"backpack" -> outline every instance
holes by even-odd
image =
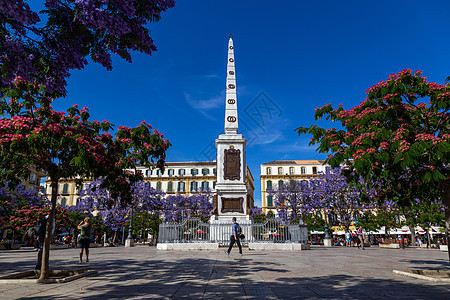
[[[246,235],[242,234],[242,230],[241,226],[237,223],[236,222],[237,226],[236,230],[237,232],[237,236],[238,238],[243,240],[244,238],[245,240],[245,236]]]
[[[237,223],[236,222],[237,226],[236,231],[237,231],[237,235],[240,236],[242,234],[242,230],[241,226]]]

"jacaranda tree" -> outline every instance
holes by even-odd
[[[112,69],[111,53],[117,55],[131,63],[131,55],[130,50],[143,52],[150,55],[156,49],[146,24],[160,20],[162,13],[176,4],[173,0],[104,0],[100,1],[86,0],[47,0],[42,3],[31,3],[37,1],[15,0],[1,0],[0,7],[0,92],[4,93],[6,89],[16,89],[13,83],[15,76],[20,76],[30,82],[47,86],[46,93],[54,98],[66,95],[66,82],[71,70],[82,69],[88,64],[88,58],[94,62],[99,63],[108,70]]]
[[[210,190],[205,190],[188,197],[179,194],[175,195],[171,195],[163,199],[162,216],[165,218],[166,222],[172,223],[173,222],[180,222],[185,219],[191,217],[199,217],[205,219],[209,218],[213,209],[212,196]]]
[[[88,212],[92,213],[96,211],[98,216],[103,220],[104,225],[112,229],[115,233],[115,239],[119,230],[125,226],[131,215],[131,209],[133,209],[133,214],[139,214],[146,213],[159,215],[160,210],[163,206],[163,201],[164,193],[151,187],[149,182],[141,181],[136,182],[131,185],[131,200],[127,206],[123,206],[120,201],[116,201],[106,187],[102,187],[104,180],[100,178],[86,184],[81,194],[82,198],[80,202],[72,209],[82,212]]]
[[[156,130],[152,130],[150,125],[144,122],[134,128],[119,126],[114,137],[109,131],[113,130],[113,125],[107,121],[89,121],[89,113],[86,107],[80,110],[77,105],[72,106],[65,112],[58,112],[52,109],[45,94],[41,92],[44,88],[27,82],[22,79],[17,79],[17,84],[29,86],[8,93],[10,104],[7,111],[9,116],[0,119],[0,168],[4,179],[17,184],[20,180],[27,177],[31,168],[44,171],[51,183],[51,207],[44,246],[41,279],[48,278],[49,249],[52,227],[58,192],[58,183],[61,178],[104,178],[103,186],[109,189],[113,199],[120,202],[124,208],[132,199],[131,185],[143,178],[141,173],[127,171],[135,169],[137,165],[152,167],[154,159],[159,169],[164,167],[165,152],[171,144]]]
[[[268,191],[270,196],[274,197],[276,207],[279,218],[286,222],[290,222],[299,218],[306,214],[313,212],[320,205],[318,201],[319,199],[313,192],[313,187],[311,182],[306,180],[301,181],[292,179],[279,185]]]
[[[404,70],[398,73],[390,75],[386,81],[382,81],[368,89],[366,99],[354,108],[346,110],[341,106],[334,108],[329,104],[316,110],[315,118],[319,119],[324,116],[341,124],[342,129],[323,129],[314,124],[310,127],[300,127],[296,129],[299,134],[312,134],[311,145],[319,143],[318,152],[329,153],[327,161],[333,168],[346,163],[345,173],[348,178],[357,181],[361,175],[367,185],[376,189],[378,199],[396,199],[401,207],[416,199],[425,199],[424,195],[433,199],[442,199],[445,208],[447,241],[449,240],[450,220],[450,142],[450,84],[441,85],[434,82],[428,82],[420,70],[413,74],[411,70]]]
[[[312,193],[316,195],[319,199],[320,207],[326,213],[333,214],[347,233],[350,231],[350,227],[354,221],[356,221],[358,215],[363,213],[366,209],[370,208],[370,203],[363,203],[361,200],[361,190],[348,183],[345,177],[341,172],[341,168],[339,166],[338,168],[330,169],[326,172],[320,174],[317,178],[311,179],[312,185],[314,187]],[[361,189],[365,186],[361,185]],[[366,190],[365,194],[369,194]]]

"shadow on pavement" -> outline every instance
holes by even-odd
[[[79,291],[74,291],[70,294],[51,295],[50,299],[65,299],[77,296],[81,298],[103,299],[144,298],[170,298],[174,299],[183,298],[225,299],[234,298],[259,299],[319,299],[323,298],[340,299],[377,299],[381,298],[394,299],[448,299],[450,288],[448,284],[426,284],[418,280],[405,279],[401,277],[384,279],[367,277],[363,278],[352,275],[335,275],[308,277],[308,273],[301,277],[288,277],[289,270],[283,269],[283,264],[275,262],[266,262],[262,264],[257,261],[248,258],[238,259],[227,257],[216,256],[210,259],[206,258],[181,258],[174,261],[152,257],[145,261],[128,258],[117,260],[103,260],[92,268],[98,270],[98,275],[89,279],[92,284],[85,286]],[[435,264],[443,268],[448,266],[448,262],[444,261]],[[33,296],[25,299],[48,299],[50,296],[42,297]],[[417,265],[423,261],[410,261]],[[105,284],[95,284],[102,280]],[[268,273],[272,279],[267,279]],[[264,273],[266,279],[262,280]],[[431,264],[424,260],[423,263]]]

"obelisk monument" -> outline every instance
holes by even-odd
[[[219,220],[231,220],[234,216],[239,220],[249,220],[247,180],[246,149],[245,149],[247,141],[242,134],[238,134],[238,112],[236,86],[236,80],[234,50],[232,35],[230,35],[228,45],[227,69],[226,88],[226,99],[224,128],[225,134],[221,134],[216,140],[217,156],[217,177],[215,206],[215,214],[212,219]]]

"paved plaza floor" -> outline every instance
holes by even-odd
[[[181,298],[192,299],[359,299],[450,299],[450,284],[429,282],[393,274],[392,270],[419,269],[450,269],[447,253],[435,250],[411,249],[384,249],[373,247],[364,250],[342,247],[325,248],[320,246],[313,246],[310,251],[288,252],[261,252],[244,250],[244,256],[239,257],[236,249],[228,256],[222,251],[158,251],[155,247],[139,246],[132,248],[119,247],[105,248],[101,247],[91,249],[90,263],[78,263],[78,249],[52,250],[50,254],[51,269],[87,268],[97,270],[98,274],[67,283],[43,284],[0,284],[0,299],[177,299]],[[15,251],[0,251],[0,275],[5,275],[15,272],[33,270],[37,253],[29,248]]]

